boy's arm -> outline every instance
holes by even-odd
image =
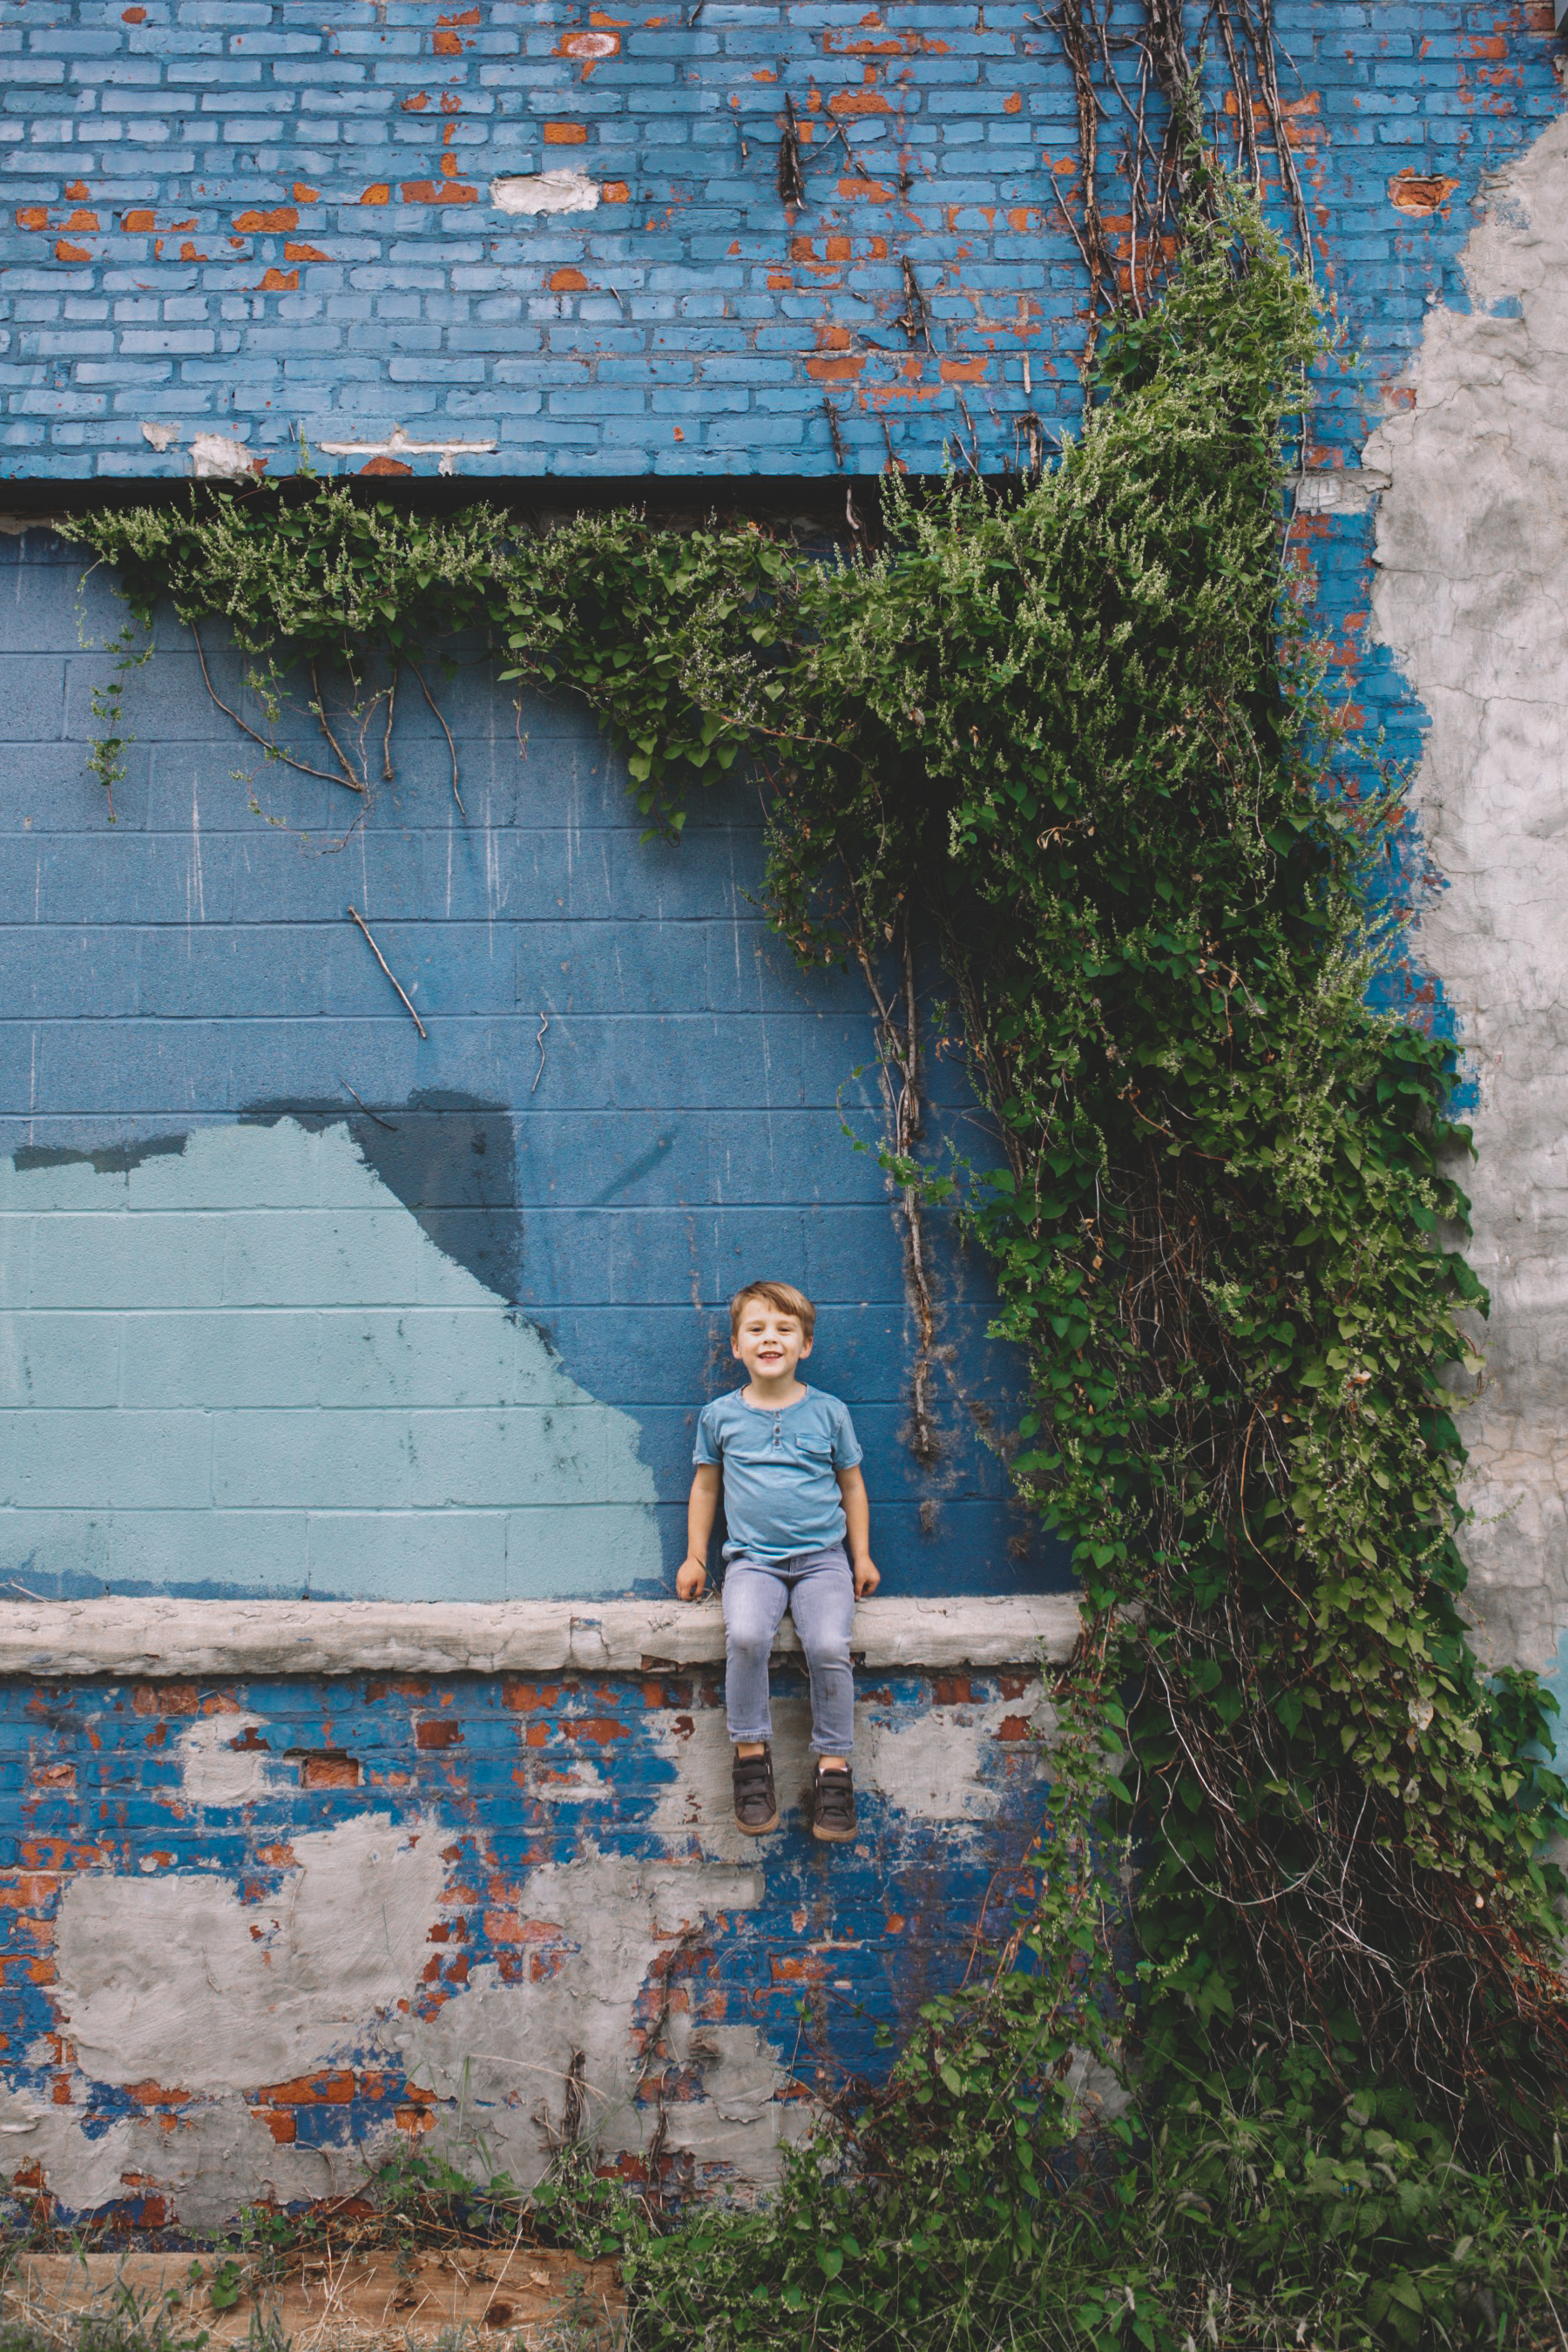
[[[683,1600],[700,1600],[707,1582],[707,1558],[719,1498],[721,1474],[718,1465],[699,1464],[695,1470],[688,1505],[688,1553],[677,1574],[677,1593]]]
[[[836,1472],[846,1517],[846,1540],[853,1572],[856,1598],[861,1598],[877,1591],[881,1578],[869,1555],[869,1505],[863,1475],[858,1465]]]

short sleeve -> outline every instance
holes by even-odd
[[[832,1460],[835,1470],[842,1470],[857,1466],[864,1457],[847,1408],[836,1401],[833,1437]]]
[[[694,1445],[693,1463],[697,1465],[718,1465],[721,1463],[722,1450],[716,1403],[710,1401],[702,1410],[699,1419]]]

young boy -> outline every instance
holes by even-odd
[[[813,1835],[825,1843],[848,1842],[857,1827],[849,1756],[853,1742],[853,1683],[849,1644],[855,1599],[875,1591],[880,1580],[868,1551],[868,1507],[859,1447],[845,1404],[797,1380],[797,1366],[811,1354],[816,1316],[814,1304],[792,1285],[764,1280],[745,1286],[731,1301],[731,1349],[750,1377],[744,1388],[710,1402],[700,1415],[689,1507],[688,1552],[676,1579],[679,1598],[698,1601],[706,1586],[708,1551],[722,1478],[728,1530],[722,1597],[727,1639],[726,1696],[737,1825],[748,1836],[767,1833],[779,1823],[770,1750],[769,1661],[773,1636],[788,1606],[798,1632],[809,1670],[815,1755]]]

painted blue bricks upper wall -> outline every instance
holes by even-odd
[[[6,0],[0,114],[5,463],[19,477],[187,475],[195,435],[220,435],[276,470],[293,470],[303,440],[319,467],[355,471],[381,450],[415,473],[605,477],[833,473],[831,404],[848,468],[938,468],[956,436],[987,469],[1017,461],[1026,414],[1058,428],[1077,414],[1084,275],[1055,194],[1077,168],[1073,96],[1055,37],[1034,5],[692,0]],[[1479,178],[1556,108],[1549,7],[1408,0],[1277,0],[1283,84],[1321,262],[1363,363],[1327,384],[1321,437],[1342,457],[1418,337],[1424,301],[1449,280]],[[520,218],[491,201],[498,176],[576,173],[595,208]],[[775,174],[786,96],[802,121],[806,201],[786,207]],[[1395,208],[1390,184],[1403,172],[1454,180],[1455,196],[1426,218]],[[908,263],[930,307],[930,333],[906,331]]]

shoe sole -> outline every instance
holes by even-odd
[[[742,1834],[751,1836],[760,1836],[770,1832],[779,1826],[780,1817],[776,1809],[768,1821],[760,1824],[751,1824],[736,1817],[735,1825]]]
[[[816,1841],[826,1843],[851,1843],[858,1833],[858,1825],[843,1829],[826,1828],[814,1822],[812,1834]]]

